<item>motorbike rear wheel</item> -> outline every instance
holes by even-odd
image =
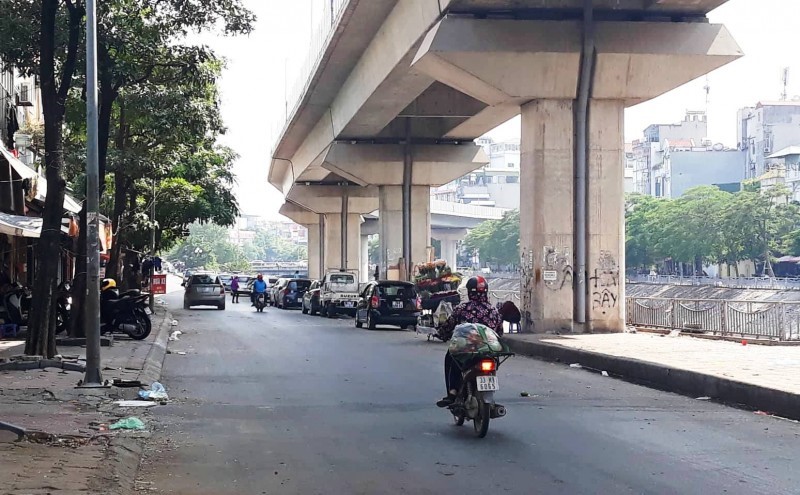
[[[142,311],[137,311],[135,315],[135,322],[136,330],[127,334],[134,340],[142,340],[146,338],[150,335],[152,328],[152,323],[148,315]]]
[[[474,419],[473,424],[475,433],[478,438],[484,438],[488,432],[491,411],[490,404],[484,402],[483,398],[479,397],[478,399],[478,413]]]

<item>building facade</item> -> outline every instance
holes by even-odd
[[[632,143],[632,158],[634,162],[633,179],[635,192],[642,194],[656,196],[664,195],[657,189],[656,173],[664,174],[655,169],[663,164],[663,154],[668,142],[677,143],[690,147],[700,147],[710,145],[706,138],[707,134],[707,117],[705,112],[699,111],[688,111],[682,122],[674,124],[654,124],[647,127],[643,133],[643,138]]]
[[[778,102],[760,102],[754,107],[744,108],[738,111],[737,140],[739,149],[745,152],[744,163],[747,178],[756,178],[767,172],[769,157],[778,151],[794,145],[800,144],[800,101],[780,101]]]
[[[490,138],[480,138],[476,142],[483,147],[489,159],[489,163],[483,167],[450,183],[440,187],[432,189],[431,196],[437,200],[511,209],[518,209],[520,204],[519,196],[520,192],[519,178],[520,174],[520,143],[519,139],[500,142],[495,142]]]

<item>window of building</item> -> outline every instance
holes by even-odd
[[[514,168],[516,167],[516,163],[512,162],[508,162],[508,168]]]
[[[518,179],[520,179],[516,176],[507,176],[506,179],[506,183],[518,183]]]

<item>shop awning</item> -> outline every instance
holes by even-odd
[[[23,179],[36,179],[36,199],[42,202],[45,201],[47,190],[47,183],[46,179],[42,177],[35,171],[26,165],[0,145],[0,154],[11,166],[18,175]],[[81,205],[73,198],[67,194],[65,195],[63,208],[72,213],[79,213],[81,210]]]
[[[13,215],[4,213],[0,213],[0,233],[20,237],[36,238],[40,237],[42,225],[42,218]]]

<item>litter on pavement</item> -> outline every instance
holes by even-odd
[[[171,326],[178,326],[178,321],[174,319],[173,319],[171,323]]]
[[[572,368],[581,369],[582,367],[583,366],[578,363],[572,363],[574,364],[570,364],[570,368]]]
[[[701,397],[697,397],[696,400],[700,400],[707,401],[711,399],[711,398],[707,396],[703,396]]]
[[[152,407],[156,405],[156,402],[137,400],[121,400],[114,403],[119,407]]]
[[[179,340],[179,336],[183,334],[182,333],[180,330],[176,330],[172,332],[168,338],[169,341],[175,341]]]
[[[141,399],[158,401],[163,400],[168,400],[168,396],[166,390],[163,385],[158,382],[153,382],[151,385],[150,390],[141,390],[138,394]]]
[[[602,376],[606,377],[610,376],[609,375],[607,371],[603,371],[601,372]]]
[[[122,419],[113,424],[109,426],[109,429],[114,430],[118,429],[141,430],[145,428],[145,425],[143,421],[136,417],[131,417]]]

